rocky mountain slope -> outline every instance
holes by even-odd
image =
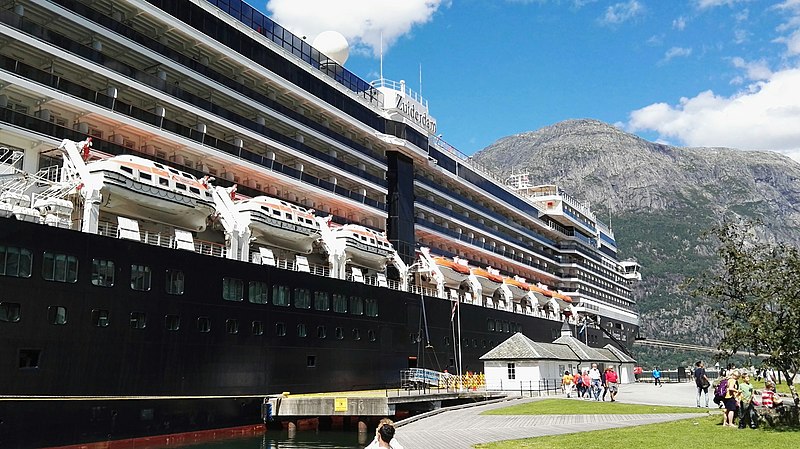
[[[695,276],[710,267],[713,251],[701,235],[724,217],[740,216],[760,219],[768,226],[767,238],[800,244],[800,165],[787,157],[771,152],[741,151],[723,148],[682,148],[650,142],[596,120],[569,120],[535,131],[503,138],[476,154],[473,159],[501,174],[521,170],[529,172],[536,183],[556,183],[578,198],[589,201],[601,221],[610,221],[618,241],[622,258],[634,257],[643,265],[643,280],[634,291],[642,316],[642,333],[651,338],[714,345],[718,335],[711,325],[703,305],[690,298],[680,286],[687,276]]]

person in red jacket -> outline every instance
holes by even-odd
[[[610,392],[611,402],[615,402],[615,398],[618,392],[618,375],[615,371],[613,366],[611,366],[606,368],[605,377],[605,388]]]

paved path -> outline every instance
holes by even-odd
[[[472,407],[445,412],[399,427],[396,438],[407,448],[445,449],[470,448],[476,444],[496,441],[624,427],[670,421],[699,416],[695,414],[599,415],[551,415],[493,416],[479,415],[483,411],[505,407],[510,405],[540,399],[520,399],[522,400]],[[619,397],[620,402],[688,406],[695,407],[694,384],[666,384],[662,387],[655,387],[651,384],[631,384],[622,386]],[[703,408],[701,413],[707,412]]]

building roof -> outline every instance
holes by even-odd
[[[515,334],[482,356],[480,360],[552,360],[609,362],[616,363],[634,363],[635,361],[620,350],[610,345],[600,349],[591,348],[579,340],[562,332],[562,336],[552,343],[537,343],[520,333]]]

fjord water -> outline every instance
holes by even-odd
[[[297,432],[290,438],[287,431],[268,432],[261,436],[222,440],[200,444],[181,446],[180,449],[310,449],[314,448],[335,449],[362,449],[370,442],[365,440],[366,435],[361,437],[361,443],[357,431],[323,431],[317,432],[313,431]],[[174,446],[168,446],[172,449],[178,449]]]

